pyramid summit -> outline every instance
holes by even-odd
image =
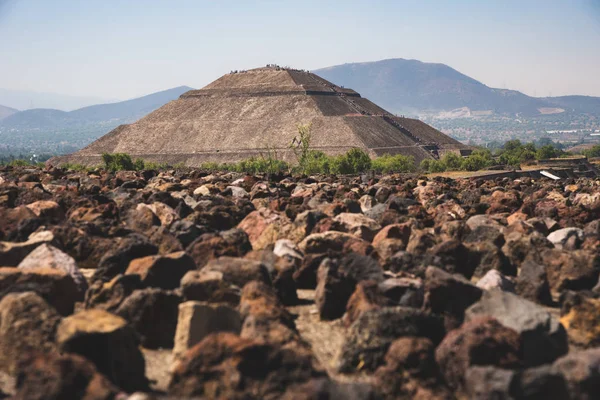
[[[289,146],[298,135],[298,124],[312,124],[311,148],[331,155],[345,152],[352,148],[362,148],[373,157],[385,154],[401,154],[413,156],[417,163],[424,159],[438,157],[446,152],[469,153],[468,147],[419,120],[395,116],[361,96],[354,90],[337,86],[311,72],[269,65],[265,67],[244,71],[235,71],[223,76],[200,90],[191,90],[134,123],[120,126],[76,153],[55,159],[53,163],[72,162],[87,164],[101,163],[101,153],[125,153],[153,162],[183,163],[189,166],[198,166],[204,162],[232,162],[263,154],[267,148],[277,151],[278,156],[287,161],[294,161],[294,156]]]

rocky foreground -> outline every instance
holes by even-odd
[[[600,389],[600,182],[582,179],[569,181],[420,179],[404,177],[282,178],[268,181],[260,177],[192,171],[94,172],[0,168],[0,393],[19,399],[146,399],[150,398],[295,399],[530,399],[597,399]]]

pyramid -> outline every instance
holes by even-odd
[[[183,163],[189,166],[197,166],[205,162],[232,162],[267,153],[268,148],[277,153],[277,158],[293,162],[295,158],[289,146],[298,137],[298,124],[312,124],[311,148],[332,155],[343,153],[352,148],[363,148],[372,157],[387,154],[401,154],[413,156],[418,164],[423,159],[440,157],[446,152],[454,152],[465,155],[471,152],[468,147],[419,120],[395,116],[361,96],[352,89],[337,86],[310,72],[270,66],[253,70],[234,72],[223,76],[202,89],[188,92],[132,124],[120,126],[76,153],[56,158],[55,162],[75,162],[89,165],[101,163],[101,153],[127,153],[134,157],[156,162]]]

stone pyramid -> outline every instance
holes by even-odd
[[[272,66],[227,74],[202,89],[188,92],[134,123],[120,126],[83,149],[71,155],[57,158],[56,162],[74,162],[88,164],[101,163],[101,153],[125,153],[153,162],[184,163],[189,166],[197,166],[204,162],[232,162],[266,153],[267,148],[276,151],[279,158],[289,161],[296,160],[289,146],[298,135],[298,124],[312,124],[311,147],[331,155],[345,152],[352,148],[362,148],[373,157],[385,154],[401,154],[413,156],[417,163],[426,158],[436,158],[449,151],[464,154],[471,152],[468,147],[419,120],[397,117],[362,97],[353,90],[337,86],[309,72]]]

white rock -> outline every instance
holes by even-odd
[[[577,236],[579,240],[583,241],[584,237],[584,233],[582,229],[573,227],[569,227],[571,228],[566,228],[560,229],[549,234],[547,237],[548,240],[553,243],[556,248],[562,248],[563,246],[571,236]]]

